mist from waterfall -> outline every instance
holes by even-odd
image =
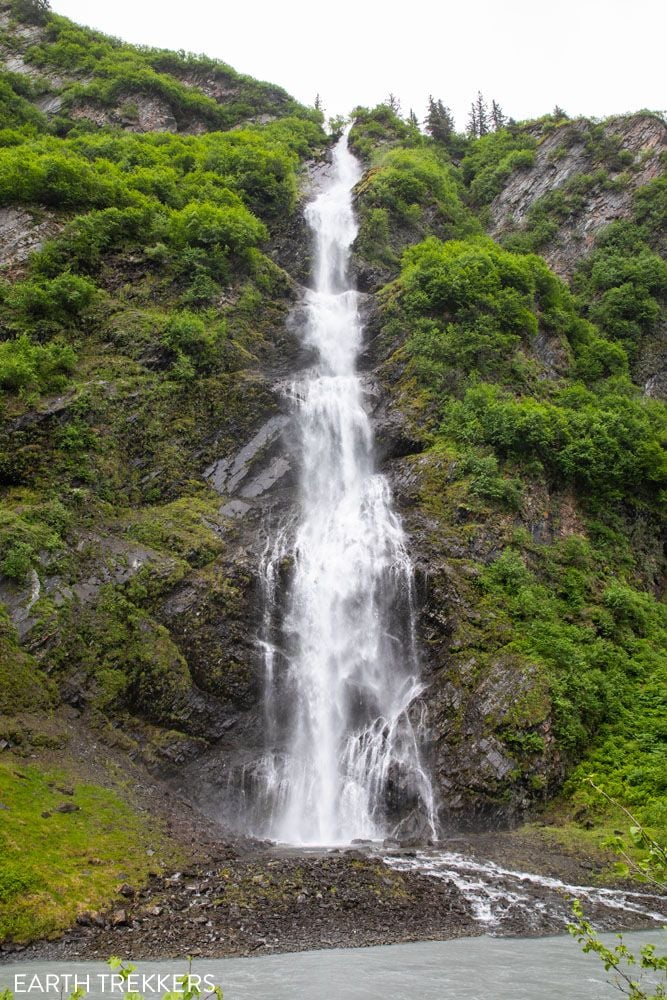
[[[278,533],[267,548],[263,568],[266,613],[264,627],[266,746],[268,750],[253,778],[254,811],[260,832],[289,844],[345,844],[356,838],[379,839],[395,831],[408,815],[421,817],[422,830],[435,834],[435,813],[431,783],[421,755],[424,728],[418,660],[415,647],[412,569],[386,478],[375,470],[372,435],[356,365],[363,334],[357,293],[349,284],[350,249],[357,232],[351,192],[362,173],[343,136],[334,148],[332,170],[322,191],[305,209],[316,250],[313,289],[306,291],[303,339],[316,352],[317,364],[291,387],[299,456],[299,508],[295,525]]]

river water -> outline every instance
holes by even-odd
[[[194,961],[192,973],[211,977],[223,987],[225,1000],[412,1000],[601,1000],[620,996],[596,956],[584,955],[575,941],[567,935],[535,939],[466,938],[441,942],[425,942],[358,949],[338,949],[235,959]],[[105,1000],[121,994],[109,992],[110,981],[99,979],[99,974],[109,975],[109,967],[96,963],[32,963],[0,967],[0,992],[4,987],[15,988],[15,975],[23,976],[18,985],[29,986],[34,975],[44,984],[46,975],[75,975],[89,985],[88,996],[93,1000]],[[186,971],[185,963],[163,962],[137,964],[137,975],[179,975]],[[643,943],[665,944],[664,931],[646,931],[625,933],[624,940],[635,952]],[[16,993],[16,998],[25,997],[59,996],[54,990],[47,994],[34,990]],[[160,995],[149,990],[156,980],[143,989],[145,1000]],[[601,935],[608,944],[615,943],[614,935]]]

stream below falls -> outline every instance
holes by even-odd
[[[610,930],[620,926],[634,925],[659,926],[667,923],[667,898],[652,894],[649,886],[644,890],[623,890],[592,886],[573,885],[552,877],[509,869],[493,862],[476,859],[459,853],[436,850],[384,856],[385,863],[396,870],[419,872],[455,885],[467,901],[477,924],[488,934],[497,935],[557,933],[565,929],[572,918],[571,902],[575,897],[582,902],[587,917],[596,928]]]

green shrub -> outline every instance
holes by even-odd
[[[600,236],[593,253],[582,261],[577,270],[574,281],[582,305],[590,317],[608,337],[621,342],[632,360],[636,357],[643,339],[656,330],[664,315],[664,307],[667,300],[667,263],[651,249],[648,240],[653,239],[651,226],[661,218],[658,199],[653,197],[653,191],[641,197],[646,189],[640,189],[635,198],[635,217],[647,221],[646,229],[629,221],[616,222],[606,228]]]
[[[17,84],[14,80],[12,74],[0,73],[0,130],[7,130],[21,128],[26,130],[25,134],[16,133],[16,137],[19,142],[24,142],[30,132],[42,132],[47,130],[48,123],[46,117],[31,103],[26,94],[17,93]],[[6,131],[4,141],[0,142],[0,146],[8,146],[13,144],[8,141],[9,135]]]
[[[396,263],[396,256],[391,247],[390,238],[389,212],[387,208],[379,207],[363,211],[363,218],[355,244],[355,248],[365,260],[372,262],[376,261],[389,264]]]
[[[44,345],[34,345],[26,335],[21,335],[17,339],[0,342],[0,387],[7,391],[16,393],[22,390],[57,391],[63,388],[67,381],[66,376],[73,372],[76,361],[76,355],[70,346],[57,341]]]
[[[13,285],[6,298],[7,304],[14,309],[19,319],[19,323],[31,329],[51,329],[74,324],[81,320],[100,297],[99,291],[91,280],[65,271],[53,278],[38,278],[17,283]]]
[[[538,666],[547,676],[556,734],[560,746],[571,760],[579,756],[603,724],[628,730],[628,711],[644,717],[637,726],[650,734],[651,725],[645,714],[649,703],[653,706],[659,686],[660,649],[665,640],[666,612],[652,597],[621,584],[613,584],[604,595],[602,607],[590,607],[597,599],[595,570],[586,565],[592,553],[586,550],[583,568],[567,567],[573,556],[572,548],[544,547],[539,555],[542,583],[515,549],[506,549],[479,577],[483,597],[479,609],[495,627],[495,635],[510,637],[504,648],[505,654],[518,653]],[[613,635],[599,634],[590,621],[609,606],[623,627]],[[582,547],[580,541],[574,545],[574,558],[581,563]],[[639,779],[644,795],[651,790],[643,778]],[[639,703],[648,695],[645,705]]]
[[[11,546],[2,559],[0,563],[0,571],[5,576],[17,582],[22,583],[24,582],[33,566],[35,554],[29,544],[22,542],[17,542]]]
[[[92,165],[55,141],[49,140],[40,147],[27,149],[25,145],[0,149],[0,205],[37,203],[58,208],[83,207],[99,207],[128,204],[132,199],[121,173],[102,164]]]
[[[610,610],[617,625],[628,628],[638,635],[646,636],[657,621],[655,601],[647,594],[643,594],[620,583],[616,583],[607,588],[603,596],[604,606]]]
[[[391,149],[380,158],[377,166],[363,179],[358,188],[360,203],[360,242],[370,243],[371,236],[366,227],[377,223],[379,217],[371,214],[377,210],[385,210],[393,223],[407,227],[417,236],[436,231],[445,239],[477,231],[480,227],[460,201],[460,187],[451,166],[443,156],[431,148]]]
[[[488,205],[500,191],[512,171],[530,167],[534,160],[535,138],[525,133],[513,134],[507,129],[488,134],[472,142],[462,162],[463,180],[469,188],[472,202],[477,206]]]
[[[40,25],[46,23],[51,9],[49,0],[12,0],[11,9],[12,15],[21,21],[29,24]]]
[[[407,345],[425,385],[448,384],[451,391],[455,384],[445,378],[447,372],[478,373],[486,377],[515,382],[523,378],[516,366],[516,351],[522,344],[529,347],[540,326],[560,336],[575,340],[583,335],[581,322],[576,314],[572,297],[539,257],[513,255],[486,238],[444,243],[431,239],[406,250],[400,281],[400,306],[413,330]]]
[[[295,168],[298,161],[294,154],[274,142],[268,142],[260,131],[239,130],[225,135],[215,134],[203,137],[202,142],[204,153],[201,163],[203,170],[217,174],[230,186],[242,193],[249,206],[257,215],[271,219],[281,214],[289,214],[293,209],[296,201],[297,191]]]
[[[58,447],[64,451],[74,455],[85,453],[95,446],[96,440],[95,435],[91,428],[81,420],[74,419],[59,430],[56,436]]]
[[[521,503],[522,489],[520,480],[503,476],[501,472],[497,458],[493,455],[481,455],[469,452],[461,463],[461,472],[471,476],[469,488],[470,495],[492,504],[509,509],[518,509]]]
[[[208,203],[199,204],[191,203],[171,217],[168,230],[168,237],[171,244],[180,249],[187,245],[207,249],[217,246],[239,256],[251,247],[257,246],[267,238],[268,234],[265,226],[243,206],[219,207]]]
[[[177,372],[181,378],[188,377],[188,365],[181,359],[185,354],[188,360],[198,370],[210,368],[220,356],[220,350],[225,341],[226,332],[223,324],[218,323],[214,328],[208,328],[200,317],[188,311],[173,312],[167,321],[162,338],[164,344],[177,355],[180,362]]]
[[[652,420],[651,406],[640,399],[614,392],[606,393],[599,399],[582,392],[570,397],[564,393],[559,404],[539,402],[529,397],[515,398],[490,385],[481,385],[468,390],[462,402],[451,402],[446,409],[444,428],[466,441],[493,446],[500,455],[521,460],[537,458],[560,477],[590,491],[588,495],[618,500],[630,492],[644,503],[659,504],[659,487],[667,481],[667,458]]]
[[[628,372],[628,360],[627,353],[621,345],[599,337],[592,337],[588,343],[583,343],[579,348],[575,367],[576,375],[587,383],[609,378],[616,375],[625,376]]]
[[[97,271],[107,253],[124,248],[145,245],[166,237],[167,215],[156,206],[147,205],[142,207],[112,208],[92,212],[74,219],[55,240],[50,241],[32,259],[32,269],[34,273],[54,276],[67,267],[88,273]]]
[[[634,213],[636,221],[646,235],[649,245],[654,246],[656,250],[664,249],[667,242],[667,177],[662,176],[655,179],[637,191],[634,202]]]
[[[442,414],[441,434],[463,444],[490,446],[501,459],[521,462],[526,469],[537,460],[552,476],[574,484],[592,498],[618,501],[631,495],[638,504],[656,507],[667,470],[663,444],[664,414],[659,405],[640,398],[626,378],[627,360],[623,347],[601,337],[591,325],[578,317],[575,300],[539,257],[513,254],[483,237],[444,243],[431,239],[406,250],[400,278],[385,296],[384,321],[411,330],[406,347],[420,384],[427,389]],[[594,394],[581,383],[563,384],[559,391],[544,392],[544,384],[524,356],[539,328],[558,338],[564,349],[566,337],[575,362],[573,372],[597,386]],[[657,283],[661,270],[646,266]],[[491,381],[508,386],[505,392]]]
[[[371,160],[375,149],[381,146],[394,145],[400,142],[402,145],[426,141],[420,136],[415,137],[409,126],[386,104],[381,104],[372,109],[357,107],[352,112],[353,125],[349,137],[349,144],[352,151],[363,160]]]

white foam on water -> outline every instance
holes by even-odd
[[[384,858],[386,864],[399,871],[414,871],[452,882],[470,904],[475,919],[488,928],[502,930],[506,920],[520,914],[528,927],[538,925],[543,917],[556,917],[564,926],[572,920],[571,900],[577,898],[589,906],[601,906],[607,910],[636,915],[656,923],[667,922],[667,902],[665,898],[648,893],[570,884],[551,877],[505,868],[492,862],[480,861],[455,852],[438,851],[434,852],[418,852],[413,856],[388,856]]]

